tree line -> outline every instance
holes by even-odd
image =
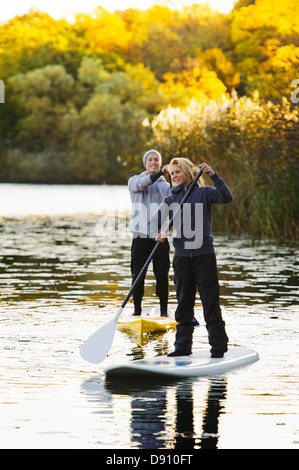
[[[125,184],[129,176],[142,169],[141,155],[153,145],[162,152],[165,162],[173,156],[188,156],[196,162],[207,160],[229,181],[233,192],[238,194],[238,204],[234,203],[225,224],[236,232],[248,231],[273,236],[296,237],[298,206],[296,183],[298,176],[298,95],[292,84],[298,76],[299,50],[298,1],[290,0],[286,6],[279,0],[239,0],[230,14],[226,15],[213,11],[206,5],[196,4],[179,9],[156,5],[145,11],[134,9],[110,13],[99,7],[90,15],[78,14],[72,24],[66,20],[55,20],[42,11],[34,10],[0,25],[0,79],[5,83],[5,103],[0,104],[0,182]]]

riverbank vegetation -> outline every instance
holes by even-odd
[[[129,176],[142,170],[142,156],[145,150],[154,147],[160,150],[165,163],[174,156],[186,156],[196,162],[207,161],[226,179],[235,197],[234,202],[220,213],[215,209],[215,227],[233,233],[246,233],[283,238],[296,238],[298,234],[298,198],[296,189],[298,177],[299,93],[299,49],[298,4],[296,0],[289,0],[287,6],[276,0],[238,0],[229,16],[221,14],[204,5],[194,5],[178,9],[157,5],[145,11],[134,9],[110,13],[99,7],[90,15],[79,14],[72,23],[65,20],[56,21],[42,11],[32,10],[27,14],[0,25],[0,77],[5,85],[5,103],[0,105],[0,182],[45,183],[125,184]]]

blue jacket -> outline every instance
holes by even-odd
[[[216,172],[211,178],[215,187],[207,186],[202,187],[196,186],[189,196],[175,220],[174,225],[173,245],[175,249],[175,256],[197,256],[214,252],[213,242],[213,238],[211,234],[211,204],[225,204],[231,202],[233,197],[229,189]],[[160,231],[167,232],[168,222],[179,205],[189,187],[174,187],[169,195],[159,207],[156,213],[149,222],[149,232],[151,237],[155,238]]]

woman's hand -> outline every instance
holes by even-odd
[[[167,234],[164,232],[160,232],[155,239],[157,242],[161,242],[161,243],[165,242],[165,241],[167,238]]]
[[[206,175],[213,176],[215,174],[214,170],[206,163],[202,163],[200,166],[201,170],[202,168],[203,174],[208,174]]]

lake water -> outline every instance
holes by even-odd
[[[0,448],[66,448],[115,449],[199,449],[278,448],[299,449],[298,393],[299,306],[298,283],[298,247],[294,243],[280,244],[270,240],[230,239],[218,235],[214,237],[220,277],[222,309],[231,345],[254,348],[261,356],[258,362],[224,375],[181,380],[163,383],[157,382],[107,381],[102,371],[105,365],[140,358],[166,354],[173,348],[174,332],[138,338],[117,330],[109,356],[98,366],[85,362],[79,355],[80,347],[90,334],[113,317],[130,288],[130,237],[126,229],[125,216],[130,203],[126,187],[98,186],[78,186],[12,185],[0,184],[0,334],[1,338],[0,361]],[[158,306],[154,293],[154,279],[151,267],[148,271],[144,306]],[[208,348],[206,330],[204,326],[195,329],[194,348]],[[175,310],[176,302],[171,270],[170,309]],[[109,221],[113,213],[117,214],[118,229],[114,230]],[[197,300],[197,314],[202,318],[200,302]],[[123,315],[130,311],[130,301]]]

